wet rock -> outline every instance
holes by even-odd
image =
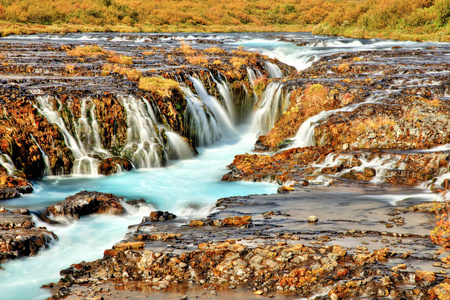
[[[176,217],[177,216],[173,214],[168,212],[169,211],[152,211],[150,214],[150,221],[155,222],[159,221],[162,222],[169,220],[175,219]]]
[[[294,187],[286,186],[283,185],[283,186],[277,189],[277,192],[281,194],[288,193],[291,191],[294,191],[295,190]]]
[[[112,194],[97,192],[82,191],[72,196],[67,197],[64,201],[48,208],[47,207],[46,213],[56,216],[60,215],[78,219],[82,216],[93,214],[110,214],[119,215],[124,213],[124,209],[121,203],[124,198],[117,197]]]
[[[114,246],[114,249],[120,251],[131,250],[135,250],[142,249],[145,247],[145,243],[143,242],[127,242],[125,243],[121,243]]]
[[[36,228],[31,216],[27,210],[20,210],[14,211],[3,209],[0,213],[0,263],[8,260],[15,259],[26,256],[31,256],[35,255],[43,248],[48,247],[52,240],[57,239],[56,235],[45,228]]]
[[[130,171],[133,167],[131,162],[128,158],[124,157],[114,157],[112,158],[108,158],[101,161],[98,165],[98,173],[101,174],[105,175],[109,175],[122,172],[123,171]]]
[[[18,197],[20,197],[20,193],[14,188],[0,188],[0,200],[4,200],[13,198]]]
[[[416,271],[415,276],[415,281],[418,282],[424,281],[430,283],[435,281],[436,280],[436,276],[434,272],[424,271]]]

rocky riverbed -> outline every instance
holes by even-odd
[[[430,243],[429,232],[434,226],[434,203],[422,205],[410,190],[410,200],[405,200],[394,206],[382,199],[384,195],[405,193],[403,188],[382,187],[370,188],[353,186],[304,187],[292,192],[273,195],[223,198],[218,200],[216,211],[203,220],[180,220],[152,221],[145,217],[142,223],[130,227],[130,232],[122,242],[105,251],[103,259],[89,263],[76,264],[61,272],[62,278],[60,283],[48,285],[55,293],[53,298],[81,299],[87,297],[117,299],[126,295],[139,300],[140,292],[170,299],[180,299],[186,295],[189,299],[204,295],[225,299],[236,293],[250,299],[259,295],[273,298],[310,297],[317,299],[347,299],[365,297],[377,298],[390,297],[397,299],[447,299],[450,285],[447,270],[450,266],[441,260],[446,256],[437,254],[440,247]],[[308,216],[316,214],[318,222],[307,222]],[[341,194],[339,201],[330,191]],[[371,193],[380,197],[370,199]]]
[[[1,198],[11,198],[34,190],[30,181],[46,175],[77,174],[111,174],[136,168],[163,167],[172,159],[192,157],[197,147],[209,145],[220,139],[232,125],[241,123],[254,112],[254,122],[260,125],[254,153],[235,156],[223,181],[268,181],[280,183],[279,194],[224,198],[217,201],[216,207],[206,218],[190,219],[167,212],[157,212],[144,216],[141,224],[130,225],[128,234],[97,261],[76,263],[61,271],[61,281],[47,285],[55,299],[113,299],[155,297],[163,299],[219,298],[242,297],[248,299],[264,297],[331,299],[377,298],[412,299],[449,299],[448,254],[431,242],[429,235],[435,224],[435,214],[446,209],[429,201],[445,199],[449,175],[448,49],[407,50],[398,47],[388,50],[333,54],[320,59],[302,72],[265,56],[237,49],[229,51],[216,47],[193,47],[184,43],[154,44],[151,38],[137,47],[106,40],[96,43],[0,43],[3,63],[0,67],[3,115],[0,119],[1,167]],[[34,254],[57,236],[43,228],[36,228],[27,210],[1,211],[3,260]],[[35,215],[52,224],[56,215],[75,219],[94,213],[123,214],[122,196],[84,191]],[[156,36],[159,41],[170,37]]]
[[[142,223],[130,227],[130,232],[122,242],[105,251],[103,258],[94,262],[73,265],[61,272],[61,282],[47,286],[54,291],[53,299],[67,298],[100,297],[114,299],[126,296],[139,299],[141,293],[172,299],[211,297],[226,299],[237,295],[250,299],[256,297],[334,299],[374,298],[413,299],[450,299],[450,281],[446,259],[448,255],[430,241],[429,235],[435,224],[435,212],[440,209],[436,203],[423,204],[416,186],[431,187],[430,198],[440,199],[438,193],[445,194],[446,176],[449,171],[449,154],[446,148],[431,149],[448,143],[449,116],[446,85],[448,78],[442,61],[447,54],[433,49],[423,52],[394,49],[390,51],[366,52],[331,56],[321,60],[305,71],[291,76],[284,85],[291,94],[290,106],[268,133],[258,139],[255,149],[269,153],[238,155],[230,166],[231,172],[224,176],[224,180],[276,181],[286,185],[279,189],[280,194],[219,199],[216,210],[205,219],[196,220],[144,218]],[[295,131],[300,125],[325,110],[329,111],[313,121],[315,128],[307,141]]]

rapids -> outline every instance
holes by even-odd
[[[48,176],[34,183],[35,189],[34,193],[1,203],[5,208],[24,207],[36,212],[82,190],[91,190],[114,193],[127,199],[143,199],[149,204],[139,208],[128,206],[124,217],[108,216],[91,216],[62,227],[51,226],[36,219],[38,226],[46,226],[58,235],[59,240],[54,242],[49,249],[43,250],[36,256],[5,263],[0,273],[1,299],[45,299],[49,294],[39,286],[59,279],[59,271],[83,260],[89,261],[101,257],[103,250],[114,245],[125,235],[128,225],[137,223],[152,209],[167,210],[183,218],[206,215],[212,211],[216,200],[225,196],[270,193],[275,193],[277,186],[271,183],[225,182],[219,181],[235,155],[252,151],[255,140],[260,133],[268,131],[289,104],[289,94],[280,83],[271,83],[263,94],[263,99],[251,117],[242,125],[236,126],[237,120],[226,81],[216,78],[225,106],[206,92],[201,82],[196,77],[191,77],[194,88],[182,87],[187,103],[187,112],[191,125],[198,129],[194,139],[200,147],[198,156],[194,157],[179,136],[158,122],[151,107],[144,105],[133,98],[123,98],[122,102],[128,113],[128,143],[134,166],[139,169],[106,177],[97,175],[94,171],[96,160],[93,156],[106,156],[110,155],[102,146],[96,134],[95,118],[91,118],[93,107],[83,106],[82,116],[75,125],[80,135],[72,136],[45,96],[39,97],[39,111],[51,122],[58,126],[76,159],[73,176]],[[13,36],[0,39],[18,44],[51,42],[64,44],[88,42],[98,44],[117,43],[125,48],[157,40],[159,48],[177,45],[183,40],[198,48],[209,47],[208,41],[228,50],[236,49],[242,45],[245,50],[256,51],[295,67],[299,70],[305,69],[320,57],[335,53],[377,49],[389,49],[394,46],[412,49],[425,49],[431,46],[450,47],[446,44],[368,40],[314,36],[307,33],[286,33],[264,34],[260,33],[230,34],[129,34],[95,33],[88,34]],[[309,145],[314,123],[333,111],[316,116],[304,123],[298,133],[296,145]],[[169,140],[167,148],[163,148],[163,156],[169,163],[165,168],[156,153],[163,143],[161,134],[164,129]],[[267,61],[266,70],[271,78],[281,77],[281,71],[273,64]],[[11,170],[11,159],[2,153],[0,163]],[[261,75],[252,70],[248,70],[250,81],[255,81]],[[90,100],[86,99],[83,105],[87,105]]]

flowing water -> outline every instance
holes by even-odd
[[[257,135],[270,129],[289,104],[289,93],[281,83],[273,83],[268,86],[253,115],[248,117],[247,123],[236,128],[237,117],[233,108],[233,100],[226,81],[221,78],[214,78],[223,99],[224,106],[215,98],[207,93],[201,81],[193,76],[191,80],[195,89],[181,87],[187,102],[186,119],[190,126],[197,129],[191,138],[200,146],[198,156],[194,157],[181,137],[157,121],[153,108],[146,102],[136,98],[125,96],[121,99],[127,113],[127,146],[123,151],[131,152],[132,161],[137,170],[106,177],[95,174],[98,157],[109,157],[110,153],[104,149],[99,141],[94,114],[94,104],[87,98],[82,102],[81,117],[74,121],[75,132],[70,131],[55,108],[59,101],[43,95],[38,97],[38,111],[58,127],[76,160],[73,176],[49,176],[35,183],[35,192],[16,199],[1,202],[5,208],[25,207],[33,211],[38,211],[82,190],[92,190],[111,193],[131,199],[143,199],[149,204],[140,208],[128,207],[126,216],[90,216],[64,226],[54,227],[36,220],[38,226],[46,226],[60,238],[36,256],[5,263],[0,273],[1,299],[46,299],[48,292],[39,288],[43,284],[59,280],[59,270],[83,260],[90,261],[102,256],[103,250],[117,243],[126,233],[128,225],[137,223],[152,209],[168,210],[181,217],[204,216],[212,210],[216,200],[221,197],[262,193],[275,193],[277,186],[271,183],[226,182],[219,181],[235,155],[251,151]],[[242,45],[245,50],[257,51],[302,70],[320,57],[340,52],[349,52],[374,49],[389,49],[394,46],[413,49],[424,49],[431,46],[449,47],[448,44],[363,40],[314,36],[306,33],[249,34],[125,34],[95,33],[97,34],[42,35],[7,37],[0,40],[18,43],[86,43],[107,44],[118,43],[124,47],[131,47],[157,40],[159,48],[179,44],[181,40],[199,48],[210,47],[208,40],[226,49],[236,49]],[[299,131],[296,141],[297,145],[309,145],[313,123],[333,112],[320,114],[307,121]],[[265,68],[270,77],[277,78],[283,76],[277,66],[267,61]],[[12,171],[13,165],[11,160],[6,154],[0,154],[0,164]],[[250,82],[257,80],[261,75],[258,71],[247,69]],[[164,142],[163,133],[167,136],[168,142]],[[165,168],[162,160],[169,163]],[[392,197],[386,197],[387,201],[392,201]],[[372,166],[378,163],[366,162]]]

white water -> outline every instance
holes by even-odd
[[[258,136],[263,134],[267,134],[284,111],[286,111],[289,105],[290,101],[290,94],[283,92],[283,85],[279,83],[275,82],[271,82],[266,88],[262,95],[257,108],[253,116],[252,127],[252,131]]]
[[[9,175],[12,175],[16,169],[14,164],[10,156],[6,154],[0,152],[0,165],[6,169]]]
[[[51,171],[49,158],[48,157],[34,137],[35,136],[31,135],[32,140],[33,140],[39,149],[45,165],[44,173],[43,176],[47,176],[51,175]]]
[[[88,123],[83,121],[83,116],[78,124],[74,124],[74,127],[77,134],[73,135],[71,133],[67,128],[63,119],[56,108],[57,103],[61,108],[61,104],[55,99],[49,96],[37,96],[36,101],[38,105],[37,109],[49,122],[57,125],[64,138],[66,145],[72,152],[75,158],[73,170],[73,174],[89,174],[94,175],[98,174],[97,169],[98,160],[92,157],[88,156],[89,151],[85,149],[85,145],[80,138],[80,134],[85,135],[89,141],[92,131]]]

